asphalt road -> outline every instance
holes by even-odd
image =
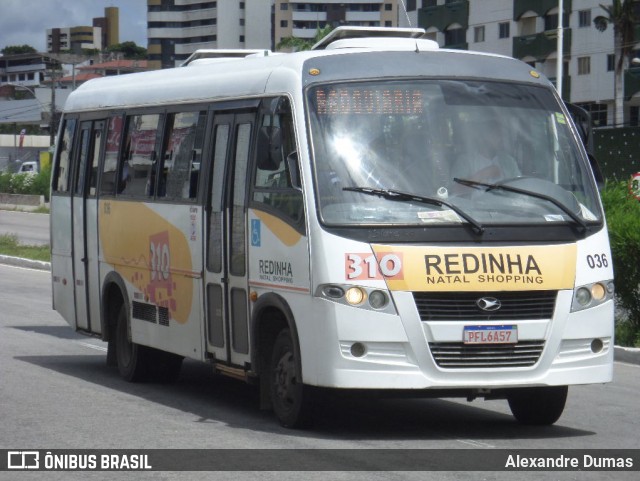
[[[50,241],[49,224],[49,214],[41,214],[20,212],[0,210],[0,235],[11,234],[17,235],[20,243],[26,245],[48,245]]]
[[[615,381],[607,385],[571,387],[565,414],[554,427],[522,427],[513,420],[505,401],[412,400],[328,399],[321,411],[315,428],[306,432],[281,429],[270,413],[259,411],[255,389],[240,382],[213,375],[207,365],[186,361],[177,384],[131,384],[121,380],[116,369],[105,366],[106,344],[74,333],[51,307],[50,273],[0,265],[0,449],[90,449],[192,448],[341,449],[347,458],[351,449],[447,449],[448,456],[459,456],[463,449],[580,449],[638,448],[640,366],[615,362]],[[541,473],[475,472],[323,472],[299,473],[285,472],[158,473],[127,473],[126,479],[353,479],[445,479],[538,479]],[[543,476],[549,479],[637,479],[637,472],[553,472]],[[31,473],[24,479],[105,479],[107,473]],[[13,473],[0,472],[0,479],[21,479]]]

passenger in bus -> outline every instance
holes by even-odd
[[[117,193],[121,193],[124,191],[131,179],[129,168],[129,161],[124,161],[118,185]]]

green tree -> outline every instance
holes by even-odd
[[[623,72],[628,66],[633,55],[635,40],[635,30],[636,24],[640,19],[635,18],[634,5],[636,0],[614,0],[612,5],[607,6],[599,5],[606,12],[606,16],[598,16],[594,18],[594,25],[600,32],[604,32],[609,24],[613,24],[614,38],[614,53],[616,61],[615,76],[614,105],[614,119],[616,127],[624,125],[624,111]]]
[[[26,135],[44,135],[45,131],[42,130],[39,125],[30,124],[10,123],[0,124],[0,134],[11,135],[18,135],[24,128],[26,132]]]
[[[623,345],[632,346],[637,343],[640,348],[640,264],[638,260],[640,256],[640,202],[629,193],[629,181],[608,182],[601,192],[601,197],[605,210],[613,260],[614,275],[616,280],[615,288],[617,304],[627,312],[627,318],[623,320],[618,320],[617,339]]]
[[[122,53],[125,59],[138,60],[142,60],[147,58],[147,51],[145,48],[137,46],[136,42],[128,41],[108,47],[107,52]]]
[[[82,55],[86,57],[90,57],[99,55],[100,51],[99,49],[82,49]]]
[[[31,46],[25,44],[20,46],[7,46],[3,48],[0,52],[4,55],[12,55],[30,53],[35,53],[38,51]]]
[[[304,39],[297,37],[285,37],[277,44],[276,49],[277,50],[289,49],[293,51],[300,51],[309,50],[319,41],[331,32],[335,28],[330,25],[326,25],[323,27],[317,29],[315,36],[311,39]]]

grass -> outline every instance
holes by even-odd
[[[17,236],[13,234],[9,234],[5,235],[0,235],[0,255],[5,255],[24,258],[41,261],[50,262],[50,250],[49,246],[39,246],[21,245],[18,241]]]
[[[615,332],[615,338],[616,344],[621,346],[630,347],[640,348],[640,332],[636,331],[631,324],[627,320],[616,321]]]
[[[50,213],[50,209],[48,207],[44,206],[40,206],[35,209],[28,212],[35,213],[48,214]]]
[[[18,207],[17,206],[13,207],[4,207],[0,208],[0,210],[8,211],[13,212],[26,212],[30,213],[49,214],[51,209],[45,205],[34,208],[25,208],[24,206]]]

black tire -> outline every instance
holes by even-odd
[[[313,397],[310,387],[302,385],[298,359],[297,361],[292,338],[289,329],[283,329],[276,338],[273,347],[269,372],[269,381],[271,402],[275,415],[282,426],[289,428],[302,428],[309,427],[313,420]]]
[[[115,335],[116,330],[112,328],[112,332],[109,334],[110,336],[107,346],[107,350],[106,365],[110,367],[117,367],[117,362],[116,343],[115,339],[116,333]]]
[[[139,382],[147,379],[149,372],[148,366],[149,354],[148,348],[133,343],[129,340],[128,327],[128,319],[127,310],[124,304],[120,308],[118,316],[116,328],[116,351],[117,365],[121,376],[126,380],[130,382]]]
[[[555,423],[559,419],[563,412],[567,398],[568,386],[554,386],[552,387],[526,388],[515,391],[508,396],[508,402],[513,415],[521,424],[528,425],[550,425]]]

